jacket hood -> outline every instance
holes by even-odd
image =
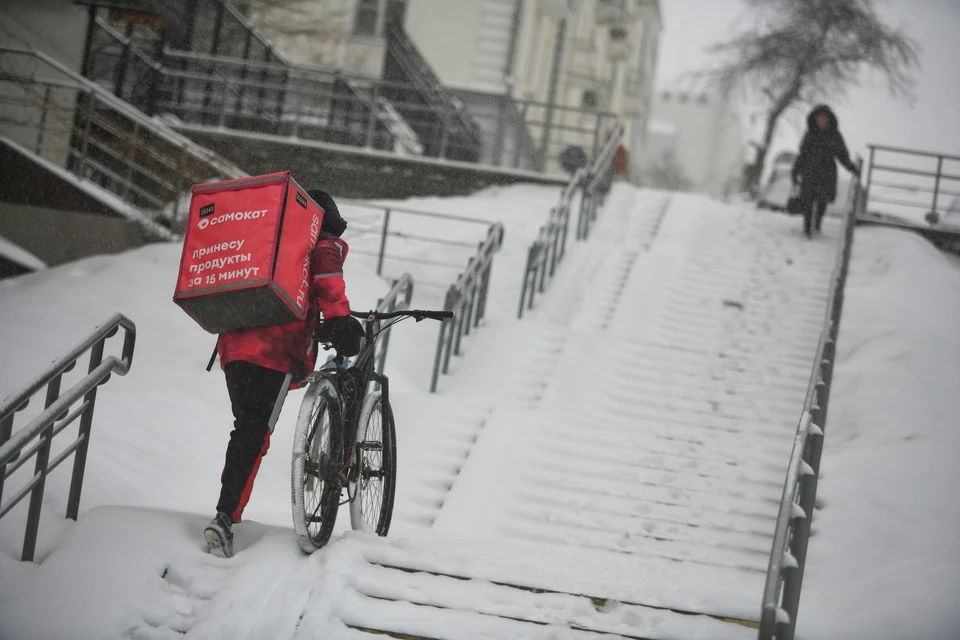
[[[324,213],[321,225],[321,231],[337,237],[341,236],[347,227],[347,223],[342,217],[335,202],[330,194],[320,189],[312,189],[307,191],[308,195],[323,209]]]
[[[809,130],[814,131],[818,129],[815,120],[818,115],[823,114],[827,115],[829,119],[827,130],[829,131],[838,129],[838,121],[836,116],[829,106],[825,105],[818,105],[811,110],[807,117],[807,126]]]

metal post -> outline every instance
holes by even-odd
[[[535,245],[531,245],[528,249],[528,254],[525,266],[519,307],[518,312],[518,319],[522,319],[528,292],[529,281],[532,268]]]
[[[439,158],[445,158],[447,149],[451,119],[450,105],[445,102],[443,105],[443,118],[441,140],[438,155]]]
[[[373,148],[373,139],[376,129],[376,125],[378,121],[377,115],[379,102],[379,97],[380,83],[374,83],[373,92],[368,113],[368,117],[367,128],[365,136],[365,147],[368,149]]]
[[[548,94],[547,109],[545,116],[543,138],[541,142],[541,171],[545,171],[548,164],[549,141],[551,134],[552,122],[555,105],[557,88],[563,56],[566,33],[566,17],[559,19]]]
[[[0,446],[6,443],[9,439],[12,432],[12,428],[14,419],[14,414],[12,414],[0,421]],[[2,504],[2,499],[4,483],[6,475],[6,465],[0,465],[0,504]]]
[[[78,516],[80,499],[81,494],[87,454],[98,387],[94,387],[83,397],[87,406],[80,418],[78,438],[80,442],[74,456],[74,463],[71,482],[69,490],[66,517],[70,519],[76,520]],[[91,348],[91,355],[88,373],[93,372],[102,362],[104,347],[104,339]]]
[[[390,216],[392,211],[388,208],[385,211],[384,219],[381,236],[377,267],[377,275],[382,277],[383,266],[385,255],[385,249],[387,241]]]
[[[238,120],[243,108],[243,96],[246,89],[246,81],[248,73],[249,64],[249,58],[252,36],[252,30],[248,29],[246,34],[243,52],[241,56],[243,63],[240,75],[240,87],[237,95],[235,112],[238,114]]]
[[[497,109],[497,122],[492,153],[491,162],[494,166],[502,166],[505,119],[505,101],[510,99],[509,94],[506,94],[498,100]]]
[[[596,160],[600,150],[600,141],[602,133],[602,117],[600,113],[597,113],[593,142],[593,146],[591,158],[591,162]]]
[[[459,305],[459,292],[456,291],[453,285],[450,289],[451,295],[451,305],[450,310],[454,312],[454,317],[449,321],[449,330],[446,334],[444,361],[442,371],[446,375],[449,371],[450,360],[453,353],[453,347],[457,324],[459,319],[457,306]]]
[[[538,289],[539,293],[544,293],[547,273],[548,254],[550,249],[549,237],[544,240],[542,251],[542,256],[538,263],[539,277],[539,284]]]
[[[534,264],[533,265],[532,276],[529,283],[530,288],[528,302],[528,310],[532,310],[534,306],[534,300],[537,289],[537,279],[542,262],[539,256],[541,249],[538,245]]]
[[[93,63],[92,60],[93,48],[92,46],[94,34],[96,27],[96,19],[97,5],[91,3],[88,8],[87,31],[85,35],[84,50],[80,73],[85,77],[89,77]]]
[[[46,125],[46,121],[48,110],[48,104],[52,87],[47,86],[44,92],[44,98],[41,107],[41,113],[38,128],[38,133],[35,152],[40,156],[43,139],[44,129]]]
[[[167,28],[161,30],[154,56],[154,61],[158,64],[154,69],[153,79],[151,85],[148,90],[147,109],[147,115],[152,116],[156,115],[158,111],[157,107],[158,95],[163,81],[164,51],[166,46]]]
[[[128,22],[125,32],[126,41],[124,43],[120,63],[115,71],[114,86],[114,94],[118,97],[122,97],[122,91],[125,81],[127,68],[129,64],[131,45],[131,41],[133,34],[134,26],[134,22]]]
[[[938,156],[937,167],[937,172],[935,178],[934,192],[933,196],[932,211],[934,217],[933,220],[936,220],[939,189],[942,172],[943,156]]]
[[[77,175],[83,179],[84,166],[86,163],[88,144],[93,114],[93,107],[96,96],[94,92],[90,91],[87,95],[86,119],[84,125],[84,131],[81,152],[81,157],[77,167]]]
[[[232,78],[226,77],[224,86],[223,95],[221,102],[219,125],[221,128],[225,128],[227,103],[227,96],[230,90],[230,86],[232,82]]]
[[[55,420],[38,435],[42,443],[36,453],[35,474],[40,476],[39,480],[32,490],[28,511],[27,522],[21,560],[25,562],[33,561],[36,546],[37,534],[44,490],[52,438]],[[49,408],[59,397],[62,375],[58,375],[48,383],[44,409]]]
[[[872,174],[874,167],[875,148],[871,145],[869,147],[870,151],[869,160],[869,164],[863,196],[864,201],[863,204],[863,212],[867,213],[869,198],[869,193],[872,180]]]
[[[132,133],[132,144],[128,145],[124,160],[126,167],[125,177],[122,185],[124,197],[124,199],[128,199],[131,191],[132,181],[132,176],[134,168],[134,155],[138,140],[139,124],[135,121]]]
[[[448,327],[451,320],[442,320],[440,325],[431,380],[430,391],[432,393],[436,392],[443,356],[447,326]],[[445,294],[444,310],[448,311],[452,309],[452,286]]]
[[[481,320],[485,317],[486,303],[489,290],[489,284],[492,267],[492,260],[487,262],[487,264],[482,276],[480,285],[478,306],[477,313],[475,320],[475,326],[479,326]]]
[[[512,168],[520,168],[520,160],[523,148],[524,138],[526,133],[527,113],[529,106],[529,102],[524,101],[522,105],[519,120],[519,125],[517,129],[520,134],[514,137],[514,154]]]

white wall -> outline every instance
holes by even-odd
[[[0,5],[0,40],[5,44],[14,44],[38,49],[54,57],[74,70],[79,71],[81,67],[83,50],[87,29],[87,8],[67,0],[1,0]]]
[[[673,126],[677,132],[674,149],[677,161],[699,192],[722,198],[731,195],[742,169],[745,146],[739,116],[726,104],[700,95],[681,92],[660,92],[653,98],[652,121]],[[644,157],[649,161],[657,160],[652,154],[657,150],[651,147]]]

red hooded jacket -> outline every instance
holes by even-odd
[[[270,369],[292,374],[295,387],[313,369],[317,356],[313,349],[312,333],[320,312],[326,318],[349,315],[350,307],[346,294],[343,276],[343,264],[348,252],[348,243],[337,237],[322,233],[312,253],[312,280],[310,291],[311,304],[305,319],[274,326],[233,331],[220,334],[218,342],[218,352],[222,368],[232,361],[245,361]]]

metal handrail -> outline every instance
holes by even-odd
[[[454,318],[442,321],[440,326],[431,380],[430,393],[436,392],[441,371],[444,375],[449,373],[449,366],[452,355],[461,355],[461,345],[463,336],[468,336],[473,328],[477,328],[485,315],[489,284],[494,256],[502,246],[504,235],[504,226],[497,222],[489,228],[486,238],[478,244],[477,251],[458,277],[456,282],[450,286],[445,295],[444,310],[453,312]]]
[[[869,145],[869,165],[866,181],[863,214],[871,214],[870,205],[873,204],[912,209],[921,209],[927,211],[925,219],[933,228],[939,223],[944,203],[940,196],[956,197],[956,191],[944,187],[944,183],[960,184],[960,174],[944,172],[944,162],[960,162],[960,156],[880,145]],[[877,152],[937,161],[935,169],[923,169],[912,166],[898,166],[888,160],[884,163],[877,163],[876,158]],[[880,197],[873,197],[872,192],[874,187],[881,187],[888,190],[882,195],[907,194],[913,195],[926,194],[932,197],[928,200],[907,201]],[[875,171],[894,175],[902,179],[905,183],[876,182],[874,178]],[[926,184],[905,184],[912,179],[918,181],[926,179]],[[888,210],[880,213],[892,213]]]
[[[517,318],[522,320],[524,309],[533,310],[535,294],[544,292],[547,281],[553,277],[557,266],[565,257],[570,215],[576,195],[580,195],[576,240],[587,239],[592,222],[596,219],[597,211],[612,181],[612,165],[615,152],[624,132],[624,125],[618,121],[591,166],[577,171],[561,191],[558,205],[551,209],[547,221],[539,230],[535,240],[529,247],[523,277]]]
[[[411,303],[414,289],[414,281],[410,273],[405,273],[394,281],[390,289],[385,296],[378,301],[376,311],[380,313],[389,313],[397,310],[408,309]],[[385,362],[390,336],[391,328],[388,326],[381,331],[375,346],[375,369],[380,375],[384,373]]]
[[[33,561],[46,476],[70,455],[75,453],[74,463],[66,513],[67,518],[77,520],[90,432],[98,387],[108,381],[113,373],[123,376],[128,373],[132,364],[136,335],[135,325],[128,317],[118,313],[101,325],[69,351],[55,361],[23,388],[0,403],[0,519],[27,496],[31,495],[22,553],[22,561]],[[31,480],[6,502],[2,502],[4,482],[35,454],[36,458],[35,472]],[[16,433],[12,432],[15,414],[26,408],[31,400],[45,385],[47,390],[44,410]],[[78,437],[53,460],[49,460],[52,438],[79,418],[80,422]],[[88,350],[90,354],[88,374],[65,393],[60,393],[62,376],[75,368],[77,362]],[[118,333],[121,328],[125,331],[121,356],[102,357],[106,340]],[[70,408],[82,399],[82,404],[71,413]]]
[[[857,180],[851,193],[851,202],[844,216],[841,239],[835,259],[823,325],[789,463],[773,539],[764,589],[758,638],[762,640],[793,640],[811,523],[813,516],[834,363],[856,216],[866,201],[860,184]],[[858,168],[862,168],[862,160],[858,160]]]
[[[54,58],[40,51],[7,45],[0,45],[0,54],[5,53],[33,57],[61,73],[89,93],[94,94],[114,111],[132,120],[152,133],[178,147],[196,160],[210,165],[218,170],[226,178],[237,178],[247,176],[242,170],[183,135],[149,117],[139,110],[118,98],[95,83],[77,73]],[[38,84],[45,84],[52,81],[32,77],[28,79]],[[0,80],[9,78],[0,76]]]

